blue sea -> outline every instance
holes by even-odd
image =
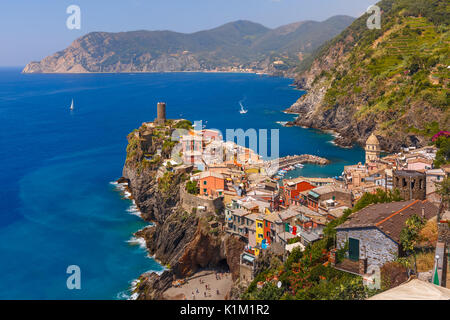
[[[309,165],[288,174],[311,176],[335,176],[342,172],[343,166],[363,160],[363,152],[360,148],[342,149],[332,144],[332,136],[315,130],[282,127],[277,121],[289,121],[295,116],[282,113],[304,93],[293,88],[291,79],[245,74],[213,74],[191,73],[145,74],[23,75],[19,68],[0,68],[0,178],[2,183],[0,205],[0,299],[125,299],[129,297],[131,284],[141,273],[151,270],[160,272],[164,268],[147,254],[144,247],[133,241],[132,234],[147,225],[133,211],[131,201],[124,199],[123,195],[112,182],[121,176],[127,142],[125,136],[143,122],[153,120],[156,115],[156,102],[166,101],[168,118],[186,118],[192,121],[201,120],[210,128],[225,129],[247,128],[280,129],[280,155],[311,153],[329,158],[333,163],[327,167]],[[69,290],[66,285],[67,269],[71,265],[78,265],[81,271],[81,290]],[[240,115],[239,100],[249,112]],[[75,107],[73,111],[68,110],[73,98]]]

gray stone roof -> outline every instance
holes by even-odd
[[[424,218],[428,220],[437,215],[439,209],[429,201],[413,200],[408,201],[403,201],[388,203],[373,204],[351,215],[347,221],[336,228],[336,230],[376,227],[392,239],[398,243],[399,241],[400,233],[404,226],[407,219],[415,214],[421,217],[423,213]]]

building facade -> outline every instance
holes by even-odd
[[[366,163],[377,161],[379,160],[380,156],[380,144],[376,136],[372,133],[369,137],[366,142],[365,153],[365,157]]]

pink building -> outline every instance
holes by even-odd
[[[407,170],[422,171],[428,170],[432,168],[432,164],[433,162],[431,160],[422,158],[415,158],[417,159],[412,159],[408,161],[408,163]]]

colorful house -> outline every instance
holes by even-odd
[[[300,181],[289,181],[285,183],[283,187],[284,191],[284,202],[286,206],[294,204],[295,205],[299,205],[301,200],[300,195],[301,192],[309,190],[316,188],[316,186],[315,186],[309,182],[304,180]]]
[[[261,250],[263,247],[263,242],[265,245],[264,234],[264,219],[261,217],[257,217],[255,223],[256,221],[256,233],[255,235],[256,239],[255,255],[258,256],[260,252],[260,248]]]
[[[222,196],[225,188],[225,178],[222,174],[209,171],[205,171],[207,172],[202,172],[199,176],[199,183],[200,195],[207,196]]]

